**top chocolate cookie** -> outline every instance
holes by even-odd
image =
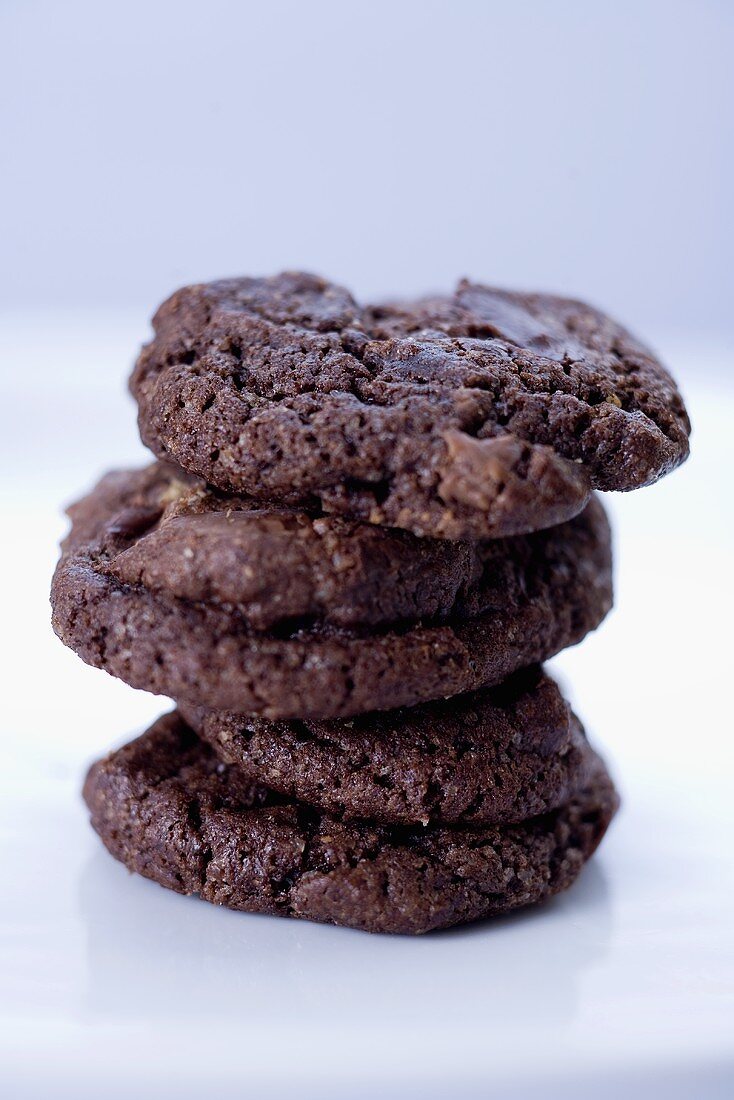
[[[180,289],[160,307],[154,318],[155,338],[141,353],[131,378],[143,440],[160,458],[169,458],[221,488],[283,503],[314,505],[354,519],[409,529],[417,535],[452,538],[495,538],[555,525],[579,513],[592,489],[628,490],[653,482],[687,458],[690,424],[680,396],[668,373],[646,348],[604,314],[581,303],[548,295],[511,293],[461,281],[453,295],[395,304],[358,306],[348,291],[309,274],[285,273],[268,279],[232,279]]]

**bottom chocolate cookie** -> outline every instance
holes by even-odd
[[[174,712],[161,718],[142,736],[91,767],[83,789],[93,825],[110,852],[127,867],[171,889],[235,909],[295,917],[380,932],[421,933],[495,915],[542,900],[571,885],[603,836],[619,802],[603,763],[596,757],[585,782],[561,808],[512,826],[379,826],[366,821],[346,823],[252,783],[234,766],[223,764]]]

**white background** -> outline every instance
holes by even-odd
[[[244,2],[240,0],[4,0],[0,5],[0,109],[2,116],[0,234],[10,261],[0,273],[0,301],[17,304],[134,305],[148,310],[179,284],[231,274],[268,273],[291,265],[316,269],[366,295],[446,287],[461,274],[505,285],[557,289],[596,300],[643,332],[731,328],[731,263],[734,229],[728,213],[734,188],[734,5],[726,0],[442,0],[331,0]]]
[[[732,5],[711,3],[576,4],[95,4],[0,3],[0,75],[3,110],[0,298],[2,587],[2,908],[0,915],[0,1088],[13,1097],[265,1095],[334,1096],[590,1096],[724,1097],[734,1090],[732,595],[731,425],[734,421],[732,373]],[[693,457],[683,469],[653,488],[611,500],[617,547],[617,610],[594,636],[552,663],[618,779],[625,805],[598,857],[573,890],[541,911],[420,940],[380,937],[222,911],[130,877],[100,849],[78,797],[87,762],[140,729],[166,705],[82,665],[50,633],[47,591],[67,502],[107,467],[145,461],[123,383],[156,301],[180,281],[299,265],[319,270],[365,293],[445,288],[459,275],[581,293],[608,307],[655,343],[681,382],[694,420]]]

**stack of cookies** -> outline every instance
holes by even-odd
[[[612,603],[610,531],[594,489],[629,490],[652,482],[686,459],[690,426],[680,396],[661,364],[620,326],[582,303],[548,296],[511,294],[462,281],[452,296],[360,307],[347,291],[314,276],[290,273],[267,279],[235,279],[181,289],[161,307],[131,379],[143,439],[158,459],[146,469],[109,474],[70,511],[72,523],[53,582],[54,628],[83,659],[142,689],[172,697],[177,707],[136,740],[91,767],[84,791],[94,827],[114,857],[161,884],[236,909],[286,915],[376,931],[416,933],[493,915],[544,899],[570,885],[598,845],[618,805],[612,781],[542,662],[599,626]]]

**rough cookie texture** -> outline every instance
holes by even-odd
[[[101,570],[121,582],[184,600],[236,608],[245,622],[258,631],[282,624],[305,620],[339,626],[372,626],[414,620],[472,616],[499,605],[522,587],[531,543],[523,535],[507,541],[454,541],[418,538],[405,530],[378,527],[221,493],[194,476],[158,462],[142,470],[116,472],[106,475],[89,495],[71,507],[76,544],[87,543]]]
[[[385,827],[366,822],[344,823],[250,783],[237,768],[224,765],[173,713],[162,718],[146,734],[91,767],[83,790],[93,825],[110,852],[127,867],[171,889],[235,909],[308,919],[378,932],[420,933],[494,915],[542,900],[571,885],[599,843],[615,811],[618,797],[600,759],[594,758],[589,777],[562,808],[515,825],[475,827]]]
[[[293,504],[320,502],[324,509],[354,518],[447,538],[490,538],[534,530],[564,521],[580,511],[591,488],[629,490],[652,482],[686,459],[690,426],[682,400],[670,376],[646,348],[604,314],[579,302],[546,295],[509,293],[461,281],[453,295],[397,304],[360,307],[346,290],[308,274],[287,273],[268,279],[233,279],[181,289],[160,307],[154,319],[155,339],[142,350],[131,380],[142,437],[160,458],[168,457],[224,489]]]
[[[213,747],[220,759],[235,765],[247,778],[340,818],[367,818],[388,824],[443,823],[486,824],[517,822],[558,807],[580,786],[590,759],[584,732],[553,680],[536,668],[517,673],[500,687],[406,709],[360,716],[351,720],[270,722],[266,719],[180,707],[184,719]]]
[[[610,531],[601,505],[594,499],[581,515],[561,526],[487,546],[482,576],[458,596],[449,618],[424,618],[380,626],[339,627],[321,616],[282,619],[267,631],[253,629],[254,612],[222,598],[202,599],[198,570],[187,571],[185,550],[195,550],[186,538],[166,542],[168,580],[162,577],[151,555],[134,555],[153,525],[155,538],[166,540],[160,504],[147,508],[126,504],[129,474],[108,477],[91,497],[70,509],[73,524],[52,583],[53,625],[60,638],[87,661],[138,687],[197,706],[276,718],[333,718],[409,705],[500,682],[516,669],[536,663],[577,642],[599,624],[611,606]],[[258,625],[273,615],[273,604],[261,599]],[[180,490],[162,491],[175,516]],[[203,586],[223,581],[212,565]]]

